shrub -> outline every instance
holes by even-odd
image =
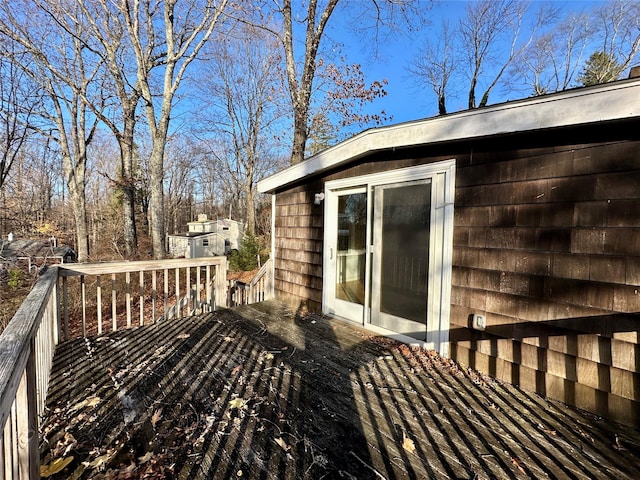
[[[231,271],[250,271],[256,269],[258,266],[258,256],[260,255],[261,247],[259,239],[257,237],[250,235],[245,235],[239,249],[240,250],[233,250],[229,257],[229,263]]]
[[[9,269],[8,272],[8,276],[7,285],[13,289],[18,288],[21,284],[23,273],[21,270],[17,269]]]

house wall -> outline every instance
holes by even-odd
[[[501,379],[546,396],[625,423],[640,426],[640,179],[640,125],[636,124],[603,126],[521,135],[371,155],[355,165],[276,193],[275,284],[276,296],[297,308],[304,305],[312,311],[321,312],[323,207],[313,205],[314,194],[323,190],[325,181],[456,158],[456,175],[450,352],[458,361]],[[469,328],[472,313],[486,314],[487,326],[483,333]]]
[[[523,150],[498,154],[484,152],[457,163],[451,325],[451,354],[459,361],[504,380],[549,397],[625,423],[640,425],[640,293],[640,180],[640,144],[637,140]],[[479,332],[468,329],[472,313],[484,313],[487,320],[486,332]]]

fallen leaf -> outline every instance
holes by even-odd
[[[155,429],[156,425],[162,418],[162,409],[159,409],[155,411],[151,417],[150,421],[154,429]]]
[[[86,405],[90,407],[93,407],[101,403],[101,398],[96,396],[94,396],[86,399]]]
[[[153,458],[153,454],[152,452],[148,452],[143,456],[138,458],[139,462],[141,463],[145,463],[149,461]]]
[[[415,452],[416,447],[414,441],[405,435],[403,435],[403,449],[411,453]]]
[[[234,337],[226,336],[224,337],[224,341],[228,342],[232,342],[234,339]]]
[[[100,470],[107,464],[111,457],[109,454],[105,454],[97,457],[92,461],[90,462],[83,462],[83,466],[90,468],[95,468]]]
[[[240,364],[233,368],[231,372],[231,375],[235,375],[242,370],[242,364]]]
[[[49,465],[40,465],[40,477],[48,477],[53,475],[61,471],[74,460],[74,456],[70,456],[70,457],[54,459]]]
[[[190,334],[186,333],[180,335],[176,338],[179,339],[185,339],[190,337]]]
[[[512,457],[511,460],[514,466],[516,466],[521,473],[526,474],[526,470],[525,470],[524,466],[521,461],[514,457]]]
[[[275,437],[275,442],[286,452],[287,452],[292,448],[280,437],[276,438]]]
[[[245,401],[241,398],[237,398],[230,401],[229,404],[231,408],[235,408],[239,409],[241,408],[245,405]]]

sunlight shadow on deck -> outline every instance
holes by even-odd
[[[430,352],[418,351],[342,323],[293,312],[278,304],[267,303],[66,342],[57,350],[49,398],[49,412],[44,422],[42,462],[47,465],[53,458],[75,457],[67,469],[54,478],[114,478],[118,473],[141,479],[148,472],[167,478],[254,478],[258,479],[303,478],[516,478],[520,477],[605,478],[634,478],[640,474],[640,437],[624,436],[626,451],[616,451],[614,439],[598,429],[597,422],[510,386],[462,369]]]

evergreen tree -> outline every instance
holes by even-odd
[[[595,85],[609,82],[617,80],[621,73],[623,68],[618,62],[614,55],[606,53],[602,51],[595,51],[590,57],[583,68],[581,73],[577,79],[580,85],[585,86]]]

